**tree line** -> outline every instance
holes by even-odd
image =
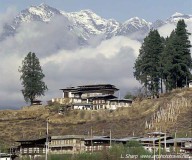
[[[179,20],[175,29],[171,33],[169,37],[163,38],[156,29],[150,30],[149,34],[145,38],[139,51],[139,56],[138,56],[134,65],[134,77],[142,84],[146,91],[150,93],[150,95],[154,96],[158,96],[159,92],[163,93],[165,87],[165,92],[171,91],[171,90],[179,87],[183,87],[187,85],[189,80],[192,79],[191,69],[192,71],[192,59],[190,50],[191,46],[189,38],[190,33],[187,30],[187,26],[183,20]]]

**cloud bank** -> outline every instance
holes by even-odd
[[[7,24],[11,23],[14,18],[14,17],[16,13],[16,8],[12,7],[9,7],[9,9],[8,7],[5,13],[6,14],[0,14],[0,35],[3,31],[3,28],[5,24]]]
[[[141,45],[140,42],[124,37],[115,37],[111,39],[102,41],[103,42],[98,43],[99,40],[94,39],[90,46],[84,47],[79,47],[78,44],[79,38],[74,36],[76,35],[72,32],[67,31],[68,23],[67,25],[67,20],[60,19],[63,17],[58,17],[48,25],[40,22],[24,23],[18,28],[17,33],[13,36],[8,37],[4,40],[0,42],[0,53],[1,57],[0,70],[1,77],[0,84],[0,98],[1,96],[0,106],[4,108],[17,107],[25,105],[21,91],[22,88],[20,80],[20,74],[18,69],[28,52],[35,52],[40,61],[45,76],[44,80],[49,89],[45,94],[45,96],[40,98],[45,102],[56,97],[61,97],[62,93],[58,89],[70,86],[75,86],[79,85],[109,83],[116,85],[121,91],[122,96],[134,86],[139,86],[138,82],[133,77],[133,68],[134,62],[139,52],[138,52]]]
[[[139,53],[139,48],[141,47],[141,43],[126,37],[120,36],[111,38],[107,40],[101,41],[102,37],[95,38],[89,41],[90,45],[85,47],[79,46],[79,39],[73,32],[68,30],[68,21],[62,17],[58,17],[49,24],[38,22],[24,23],[18,28],[17,32],[14,36],[10,36],[0,42],[0,76],[1,74],[0,83],[0,108],[17,108],[26,105],[23,98],[21,91],[22,88],[20,80],[20,75],[18,69],[28,52],[35,52],[40,61],[45,76],[44,80],[49,89],[45,94],[45,96],[39,98],[45,102],[53,98],[62,96],[60,89],[65,87],[81,85],[92,84],[111,83],[120,89],[120,93],[122,97],[129,91],[136,87],[140,86],[133,76],[133,68],[135,60]],[[159,34],[165,37],[169,36],[171,32],[175,27],[175,25],[167,24],[159,29]],[[7,11],[5,15],[0,15],[0,26],[4,26],[7,22],[5,17],[12,17],[12,11]]]

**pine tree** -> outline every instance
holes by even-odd
[[[162,78],[163,78],[166,89],[166,91],[169,91],[176,87],[176,76],[177,74],[175,70],[176,69],[174,65],[174,57],[175,49],[173,45],[173,43],[175,36],[175,31],[173,30],[170,36],[166,38],[164,50],[162,54],[162,62],[163,74]]]
[[[38,97],[42,95],[44,95],[44,93],[47,89],[47,87],[43,81],[43,79],[45,76],[42,71],[39,60],[34,53],[29,52],[22,62],[22,66],[19,67],[19,72],[21,72],[21,76],[20,79],[22,82],[23,87],[22,92],[23,95],[26,102],[30,102],[32,104],[36,97]]]
[[[191,46],[192,47],[190,43],[189,38],[190,33],[186,30],[187,26],[184,21],[185,20],[179,20],[177,24],[176,30],[175,31],[176,35],[174,43],[175,51],[175,55],[176,59],[177,57],[181,59],[182,60],[178,61],[178,68],[180,73],[178,74],[177,79],[176,86],[178,87],[182,87],[187,83],[186,80],[187,78],[188,80],[191,76],[191,72],[190,71],[192,68],[192,60],[190,50]]]
[[[164,37],[161,37],[162,46],[161,44],[162,50],[160,54],[159,61],[159,68],[158,72],[159,70],[160,80],[160,85],[161,93],[163,93],[163,83],[164,77],[163,70],[164,72],[163,66],[164,62],[163,51],[165,46],[166,40]]]
[[[186,27],[184,20],[179,20],[181,21],[178,21],[176,29],[171,33],[170,37],[167,38],[165,48],[163,54],[163,75],[166,88],[166,90],[171,90],[178,87],[182,87],[186,85],[187,83],[187,79],[190,79],[191,75],[190,69],[191,71],[192,67],[192,62],[190,50],[191,45],[189,39],[188,41],[188,36],[191,34],[187,32]]]
[[[138,80],[150,91],[153,96],[156,95],[158,95],[159,91],[160,75],[161,75],[160,71],[161,65],[160,60],[160,56],[163,50],[163,43],[162,39],[159,34],[157,30],[151,30],[146,38],[145,38],[140,50],[140,53],[137,59],[136,60],[134,68],[135,70],[134,75],[136,78]]]

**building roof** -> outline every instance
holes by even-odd
[[[146,134],[150,135],[165,135],[166,133],[155,131],[157,132],[152,132]]]
[[[59,89],[61,90],[70,92],[75,91],[76,91],[76,88],[74,87],[68,87],[64,89]]]
[[[151,142],[155,141],[162,140],[165,138],[163,137],[142,137],[144,138],[139,138],[136,140],[143,142]],[[169,136],[168,135],[168,137],[169,137]]]
[[[104,89],[111,89],[120,90],[118,89],[113,85],[109,84],[95,84],[93,85],[84,85],[78,86],[78,88],[85,89],[93,89],[97,88]]]
[[[35,139],[25,139],[15,141],[17,142],[31,142],[44,141],[45,140],[46,142],[46,138],[44,136],[43,138]]]
[[[70,91],[76,93],[86,93],[101,92],[108,92],[113,91],[113,92],[118,90],[120,89],[117,89],[114,85],[108,84],[97,84],[93,85],[85,85],[74,87],[67,88],[63,89],[59,89],[65,91]]]
[[[108,136],[94,136],[90,137],[90,136],[85,139],[86,140],[107,140],[111,138]]]
[[[143,138],[139,138],[138,140],[142,142],[148,141],[151,142],[156,141],[162,138],[163,137],[145,137]]]
[[[138,137],[127,137],[123,138],[119,139],[119,140],[124,141],[136,140],[140,138]]]
[[[93,96],[87,98],[89,99],[109,99],[118,98],[116,96],[112,95],[96,95],[98,96]]]
[[[99,137],[101,138],[97,137],[92,137],[94,138],[86,138],[85,141],[92,141],[90,140],[95,141],[102,140],[103,141],[107,141],[111,139],[109,138],[105,138]]]
[[[121,142],[125,142],[133,140],[137,140],[139,138],[137,137],[127,137],[119,139],[113,138],[109,139],[111,138],[108,136],[95,136],[97,137],[89,138],[85,139],[85,141],[92,141],[90,140],[95,141],[108,141],[112,140],[110,141]]]
[[[188,142],[192,142],[192,138],[175,138],[177,139],[172,139],[166,140],[166,143],[173,143],[178,142],[176,143]],[[165,141],[160,142],[163,143],[165,143]]]

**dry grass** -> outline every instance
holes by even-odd
[[[175,97],[192,97],[192,90],[185,89],[183,90],[177,90],[173,92],[167,94],[161,95],[160,99],[146,99],[141,101],[137,101],[133,103],[132,107],[126,108],[120,108],[115,111],[104,110],[92,111],[82,111],[78,110],[66,111],[64,115],[59,115],[54,107],[55,106],[39,106],[25,107],[20,110],[8,110],[0,111],[0,139],[6,143],[6,144],[13,145],[16,140],[23,139],[36,138],[40,137],[45,136],[46,130],[46,121],[49,117],[49,133],[53,135],[72,134],[90,134],[91,126],[93,129],[93,135],[108,135],[111,128],[113,137],[139,136],[144,134],[149,131],[144,129],[145,121],[149,119],[154,112],[158,110],[160,106],[162,107],[166,107],[165,104]],[[171,122],[167,123],[168,129],[172,135],[176,127],[180,135],[185,135],[185,133],[189,133],[192,128],[191,126],[192,118],[192,107],[188,109],[182,109],[177,122],[173,124]]]

